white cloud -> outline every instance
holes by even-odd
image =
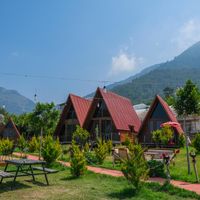
[[[192,19],[188,21],[179,28],[178,33],[176,37],[172,39],[172,43],[174,43],[180,52],[186,49],[195,43],[199,41],[200,41],[200,21],[198,20]]]
[[[112,62],[111,69],[109,73],[110,76],[113,76],[118,75],[122,73],[132,72],[139,68],[138,67],[138,66],[142,59],[143,58],[137,58],[133,55],[129,55],[129,54],[123,51],[119,51],[121,52],[116,56],[112,57]]]

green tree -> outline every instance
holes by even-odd
[[[87,141],[89,136],[89,132],[86,130],[82,128],[78,125],[77,124],[75,132],[73,134],[73,139],[78,145],[79,143],[79,145],[82,150],[85,145]]]
[[[108,150],[107,151],[107,146],[106,142],[100,139],[98,139],[97,142],[97,147],[94,149],[96,158],[97,158],[99,164],[103,164],[104,161],[106,157]]]
[[[167,125],[166,125],[162,127],[161,132],[162,130],[161,141],[165,144],[167,144],[173,137],[173,131],[171,127]]]
[[[71,168],[70,169],[72,176],[77,177],[78,177],[82,175],[84,175],[85,171],[87,170],[86,165],[86,159],[84,154],[80,149],[79,147],[73,139],[72,144],[72,149],[70,163]]]
[[[197,153],[200,153],[200,133],[197,133],[195,136],[195,137],[192,142],[193,147],[196,149]]]
[[[173,132],[171,128],[172,127],[165,125],[167,126],[165,126],[160,129],[156,130],[152,132],[152,137],[153,141],[157,144],[160,144],[161,142],[165,144],[166,144],[170,141],[169,140],[173,138]]]
[[[165,101],[169,104],[167,105],[173,105],[174,101],[174,89],[170,87],[165,87],[163,90],[164,97]]]
[[[35,136],[33,136],[29,142],[28,147],[29,151],[31,152],[35,152],[39,150],[40,142],[39,144],[39,139]]]
[[[187,80],[185,85],[183,88],[179,88],[176,93],[174,104],[174,107],[178,115],[183,117],[184,119],[184,131],[186,135],[186,142],[187,156],[188,170],[188,174],[190,174],[190,167],[189,154],[188,141],[187,132],[186,134],[185,120],[188,115],[195,115],[200,113],[200,103],[199,105],[200,99],[200,93],[198,88],[191,80]]]
[[[141,183],[141,179],[146,179],[148,175],[148,167],[144,157],[144,152],[141,146],[142,145],[133,145],[133,148],[129,155],[127,159],[123,161],[122,167],[122,171],[127,180],[133,185],[135,190],[137,191],[141,188],[142,184]]]
[[[176,93],[174,105],[175,110],[176,110],[178,115],[181,116],[185,116],[193,114],[199,114],[200,112],[200,103],[199,105],[200,99],[200,93],[198,87],[190,80],[188,80],[183,88],[179,88]]]
[[[158,130],[152,131],[152,139],[156,144],[157,147],[159,143],[160,145],[162,132],[159,128]]]
[[[26,153],[28,145],[27,141],[26,140],[23,135],[20,135],[19,140],[18,138],[17,145],[18,147],[21,152],[21,156],[22,158],[22,153]]]
[[[39,135],[41,132],[41,130],[42,128],[45,135],[52,134],[54,131],[58,121],[59,117],[59,112],[55,107],[54,103],[37,103],[32,113],[30,113],[29,120],[28,118],[30,125],[30,131],[35,133],[35,135]]]
[[[43,141],[41,154],[44,159],[47,163],[48,164],[52,164],[62,153],[62,148],[60,144],[58,139],[54,140],[54,138],[50,135],[48,135],[44,137]]]
[[[24,135],[26,138],[30,138],[33,134],[34,136],[34,131],[32,129],[30,122],[31,121],[30,118],[30,113],[24,113],[20,115],[14,115],[14,114],[11,116],[17,127],[20,133]]]
[[[0,154],[5,155],[11,154],[12,152],[13,147],[14,145],[12,140],[10,140],[7,138],[8,139],[4,139],[0,140]]]

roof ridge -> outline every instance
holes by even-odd
[[[132,103],[130,99],[126,97],[122,96],[111,91],[108,91],[108,90],[105,92],[104,92],[102,88],[97,88],[102,92],[107,93],[109,93],[115,96],[123,99],[131,102]]]
[[[83,97],[70,93],[69,92],[69,96],[72,97],[79,98],[79,99],[91,102],[91,100],[89,99],[87,99]]]

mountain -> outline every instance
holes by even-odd
[[[113,85],[108,86],[108,89],[111,88],[111,90],[119,94],[129,98],[133,101],[134,104],[143,102],[146,103],[150,102],[154,97],[157,94],[163,95],[163,89],[167,87],[175,88],[183,86],[186,80],[190,79],[194,82],[200,87],[200,42],[198,42],[173,59],[173,60],[158,64],[147,68],[140,73],[125,80],[117,83]]]
[[[128,83],[129,83],[134,79],[138,78],[152,71],[160,66],[160,64],[156,64],[154,65],[153,65],[144,69],[140,72],[132,76],[131,76],[128,78],[124,80],[117,82],[114,83],[107,86],[105,86],[109,89],[111,89],[117,86],[122,85]]]
[[[34,107],[34,102],[18,93],[17,91],[13,90],[9,90],[2,87],[0,87],[0,107],[5,106],[5,108],[9,113],[20,114],[26,112],[31,112]]]

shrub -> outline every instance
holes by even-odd
[[[8,154],[12,153],[13,145],[13,141],[12,141],[7,138],[8,139],[4,139],[0,140],[0,154],[4,155],[8,155]]]
[[[77,125],[76,128],[75,132],[73,134],[73,139],[78,145],[79,143],[80,148],[82,149],[85,145],[89,136],[89,132],[86,130]]]
[[[184,134],[180,134],[182,135],[179,135],[178,139],[178,143],[179,147],[184,147],[185,145],[185,138]]]
[[[86,153],[90,151],[89,144],[87,142],[84,147],[84,152]]]
[[[161,139],[162,131],[159,129],[152,132],[152,139],[155,143],[159,144],[161,141]]]
[[[173,137],[173,132],[170,126],[166,125],[161,128],[163,129],[159,129],[152,132],[152,138],[155,143],[158,144],[162,142],[162,143],[167,144]]]
[[[127,180],[131,183],[136,191],[139,191],[141,187],[141,179],[146,179],[148,174],[148,169],[147,164],[144,157],[143,151],[141,145],[134,145],[133,150],[134,151],[131,151],[127,159],[128,160],[124,160],[122,166],[122,171]]]
[[[129,137],[127,136],[129,135],[127,135],[124,142],[121,143],[127,147],[129,147],[131,145],[131,141]]]
[[[44,138],[42,145],[42,149],[41,154],[43,158],[47,163],[48,164],[52,164],[62,153],[62,148],[60,144],[58,139],[54,140],[52,136],[48,135]]]
[[[87,151],[89,152],[84,152],[85,157],[88,164],[93,165],[98,163],[98,160],[94,152],[91,152]]]
[[[86,170],[86,160],[84,154],[80,149],[78,145],[77,146],[73,140],[72,143],[72,150],[70,162],[71,166],[70,170],[72,175],[72,176],[77,177],[81,176],[82,174],[83,176]]]
[[[103,164],[104,161],[106,157],[107,153],[108,149],[107,151],[107,146],[105,141],[102,141],[100,138],[97,142],[97,147],[94,149],[95,153],[97,159],[99,164]]]
[[[109,154],[111,154],[113,146],[112,142],[113,141],[109,140],[106,142],[107,148],[107,150]]]
[[[18,147],[21,152],[26,152],[26,150],[28,146],[28,144],[23,135],[21,135],[18,140]]]
[[[172,128],[168,125],[164,125],[166,126],[163,126],[161,130],[162,130],[161,141],[165,144],[167,144],[173,137],[173,132]]]
[[[200,133],[197,133],[194,138],[192,142],[193,147],[195,148],[198,153],[200,153]]]
[[[163,162],[154,160],[150,160],[146,163],[148,163],[149,171],[149,176],[152,177],[165,177],[164,165]]]
[[[40,146],[40,144],[36,136],[33,136],[30,141],[28,145],[29,151],[31,152],[35,152],[39,150]]]

